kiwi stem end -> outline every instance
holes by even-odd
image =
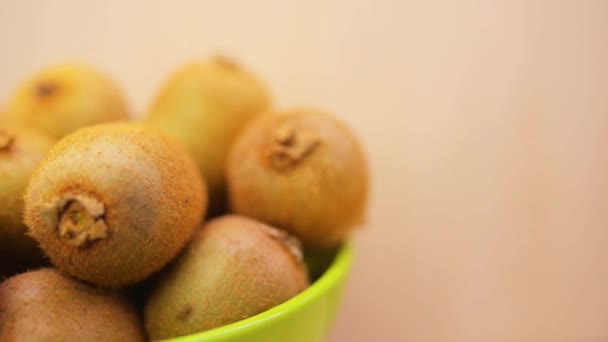
[[[4,150],[8,150],[12,144],[14,140],[14,137],[8,134],[7,132],[0,130],[0,151]]]
[[[264,224],[261,226],[265,233],[270,237],[274,239],[280,243],[288,252],[300,262],[303,262],[303,256],[301,248],[301,244],[298,239],[290,235],[286,232]]]
[[[105,221],[105,206],[98,200],[86,195],[74,194],[67,194],[54,202],[50,209],[51,213],[55,213],[56,220],[52,224],[56,230],[58,235],[72,245],[78,247],[85,246],[89,243],[109,237],[109,229]]]
[[[316,148],[320,145],[321,141],[314,133],[294,127],[288,123],[284,123],[276,128],[274,132],[274,140],[269,155],[270,164],[277,170],[286,170],[295,166],[314,152]]]

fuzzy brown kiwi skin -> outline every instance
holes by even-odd
[[[102,290],[63,275],[54,269],[46,268],[28,272],[12,277],[0,284],[0,341],[145,341],[145,333],[134,308],[123,296],[115,292]]]
[[[362,149],[357,140],[345,124],[328,113],[311,109],[302,108],[279,112],[261,117],[250,124],[237,139],[230,152],[226,168],[231,209],[236,213],[254,218],[282,228],[300,239],[306,248],[312,251],[324,251],[334,248],[347,238],[353,229],[364,221],[368,192],[368,174],[367,163]]]
[[[209,191],[210,205],[208,213],[212,218],[226,213],[225,173],[224,168],[229,148],[241,130],[252,118],[264,114],[271,105],[271,97],[265,85],[253,74],[237,63],[223,56],[214,56],[209,59],[194,61],[183,66],[171,77],[161,90],[148,111],[146,122],[154,126],[178,140],[189,150],[207,183]]]
[[[85,126],[119,120],[126,120],[129,116],[126,102],[120,90],[114,81],[93,66],[80,62],[69,62],[50,66],[40,70],[23,81],[14,91],[7,104],[5,120],[9,122],[25,125],[38,129],[57,139]]]
[[[34,240],[26,235],[27,228],[23,223],[23,195],[30,177],[39,163],[51,147],[54,142],[50,137],[26,127],[0,125],[0,277],[6,277],[33,267],[41,266],[46,264],[42,253]]]
[[[116,288],[137,283],[159,270],[175,257],[192,236],[193,231],[203,219],[207,199],[205,185],[189,155],[177,142],[152,128],[136,123],[112,123],[84,128],[60,140],[53,148],[32,177],[25,196],[25,221],[29,228],[29,234],[37,240],[54,265],[65,273],[100,286]]]
[[[189,246],[162,278],[158,286],[153,289],[144,311],[146,329],[153,340],[174,337],[214,328],[244,319],[267,310],[285,301],[305,289],[309,284],[298,241],[286,233],[251,219],[234,215],[228,215],[211,220],[198,232]]]

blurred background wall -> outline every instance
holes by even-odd
[[[134,1],[4,0],[0,2],[0,99],[5,100],[19,80],[41,67],[68,59],[86,60],[109,72],[124,87],[135,115],[141,113],[166,77],[184,61],[218,52],[233,56],[265,79],[273,91],[278,106],[310,105],[329,109],[347,120],[366,145],[373,174],[373,192],[367,227],[356,236],[357,260],[331,341],[608,341],[608,84],[608,1],[502,1],[375,1],[371,0],[299,1]]]

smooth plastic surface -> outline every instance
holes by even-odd
[[[307,289],[292,299],[256,316],[220,328],[163,341],[166,342],[235,342],[239,341],[256,342],[308,342],[323,341],[334,321],[335,316],[341,297],[344,285],[352,264],[353,253],[352,248],[348,243],[341,248],[330,266],[322,276]]]

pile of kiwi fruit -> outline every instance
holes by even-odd
[[[368,194],[368,170],[362,147],[346,124],[328,112],[308,107],[274,108],[267,87],[257,77],[226,57],[211,57],[185,65],[169,78],[145,113],[134,118],[116,82],[97,69],[84,63],[66,63],[46,68],[19,85],[0,111],[0,341],[130,341],[163,340],[213,329],[259,314],[301,293],[324,272],[337,250],[364,221]]]

